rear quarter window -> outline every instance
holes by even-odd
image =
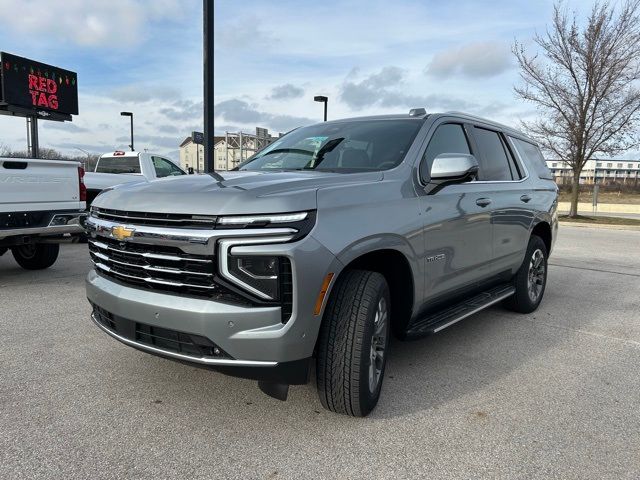
[[[553,180],[553,175],[547,166],[543,156],[540,150],[536,145],[526,141],[512,137],[510,137],[518,152],[523,161],[528,165],[529,170],[533,169],[540,179],[544,179]]]

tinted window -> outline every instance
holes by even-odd
[[[319,170],[344,172],[385,170],[397,166],[404,158],[422,124],[420,120],[361,120],[335,123],[320,124],[297,129],[286,135],[259,152],[238,168],[241,170]]]
[[[491,181],[504,180],[513,180],[506,151],[500,136],[497,132],[475,127],[474,130],[475,136],[480,152],[480,166],[479,179]]]
[[[527,162],[530,167],[535,171],[539,178],[552,180],[553,176],[546,163],[542,154],[537,146],[531,143],[511,137],[512,140],[521,158]]]
[[[458,124],[445,124],[438,127],[430,141],[424,156],[428,163],[432,162],[434,158],[443,153],[453,153],[470,154],[468,142],[462,126]]]
[[[110,157],[100,158],[96,167],[96,172],[103,173],[123,174],[124,173],[141,173],[138,156],[131,156],[127,157],[124,156],[120,157]]]
[[[166,159],[155,156],[151,157],[157,177],[161,178],[169,176],[175,176],[182,175],[185,173],[180,169],[172,162]]]

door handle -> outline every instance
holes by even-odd
[[[491,202],[492,200],[488,198],[480,198],[476,200],[476,204],[479,206],[484,207],[488,206]]]
[[[533,198],[529,195],[525,194],[520,197],[520,200],[525,203],[527,203]]]

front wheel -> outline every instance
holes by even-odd
[[[358,417],[365,416],[371,412],[378,402],[383,381],[390,331],[390,297],[388,285],[383,275],[372,271],[352,270],[342,275],[335,286],[328,303],[320,333],[317,357],[317,387],[322,405],[330,411]]]
[[[548,255],[546,246],[543,240],[536,235],[532,235],[529,241],[524,261],[514,278],[515,293],[504,302],[504,305],[511,310],[522,313],[531,313],[537,309],[543,297],[546,285],[547,275],[547,261]]]
[[[13,247],[12,248],[12,254],[17,263],[23,268],[29,270],[36,270],[45,269],[54,264],[57,259],[59,252],[59,244],[27,244]]]

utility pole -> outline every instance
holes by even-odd
[[[203,0],[203,11],[204,21],[203,30],[204,36],[203,53],[204,75],[204,172],[209,173],[215,171],[212,143],[214,128],[213,96],[214,66],[213,58],[214,46],[214,0]]]

